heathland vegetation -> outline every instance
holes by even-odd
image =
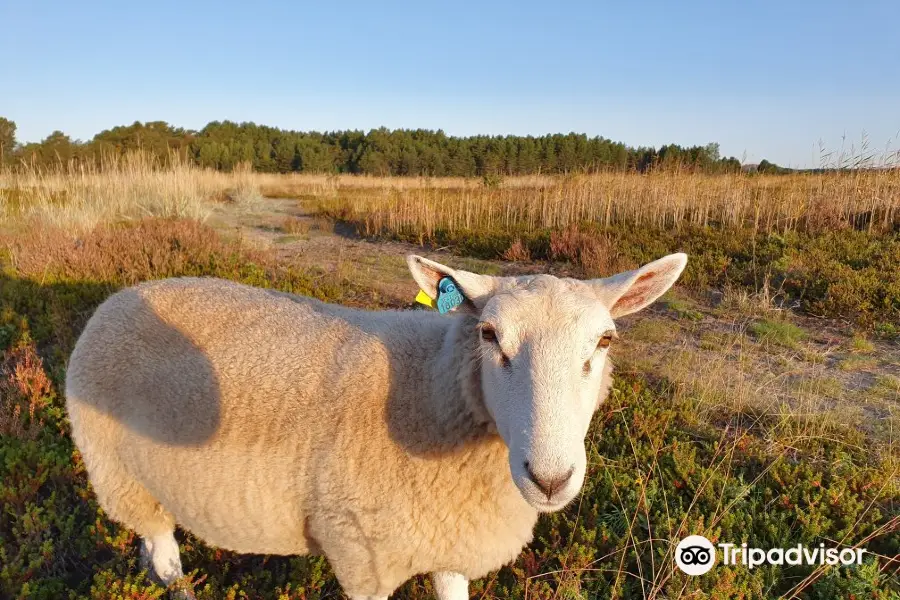
[[[140,572],[136,536],[106,518],[91,493],[80,457],[71,442],[61,394],[68,354],[91,311],[114,290],[148,279],[182,275],[216,276],[361,307],[410,307],[414,290],[386,297],[356,262],[351,269],[327,269],[305,255],[317,231],[299,217],[263,220],[264,195],[307,207],[318,231],[339,224],[373,243],[353,239],[386,274],[399,259],[396,240],[442,253],[448,262],[481,260],[477,269],[595,276],[620,270],[679,249],[692,256],[682,285],[651,314],[622,327],[622,342],[611,352],[619,370],[609,403],[598,412],[589,435],[589,470],[583,494],[567,511],[540,520],[535,541],[514,564],[473,585],[473,597],[555,600],[563,598],[714,598],[895,599],[900,597],[900,453],[896,440],[900,391],[900,170],[860,168],[815,174],[713,173],[682,164],[679,168],[515,175],[514,171],[468,172],[459,177],[387,177],[344,173],[331,162],[324,173],[278,174],[243,155],[241,165],[198,162],[193,137],[185,144],[86,156],[51,153],[47,161],[12,161],[0,173],[0,598],[159,598],[164,593]],[[195,571],[197,598],[337,598],[339,593],[326,561],[317,558],[245,557],[208,547],[180,532],[186,571]],[[713,540],[768,548],[793,545],[863,547],[870,552],[859,568],[812,566],[717,567],[707,575],[690,579],[672,566],[673,545],[688,533],[703,533]],[[270,247],[258,247],[221,217],[238,214],[279,236]],[[430,598],[430,584],[422,578],[405,585],[396,598]],[[295,255],[278,251],[293,244]]]
[[[697,290],[733,286],[778,297],[780,302],[819,316],[851,318],[862,325],[892,330],[900,318],[900,189],[900,169],[785,175],[711,174],[675,171],[510,178],[500,181],[377,179],[299,176],[274,178],[264,185],[268,194],[305,198],[325,214],[353,225],[359,234],[454,249],[458,253],[481,258],[567,261],[579,267],[582,276],[595,276],[637,266],[669,251],[684,250],[693,256],[681,281]]]

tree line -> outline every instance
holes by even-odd
[[[739,171],[742,163],[734,157],[720,157],[718,143],[689,147],[672,144],[659,147],[633,147],[601,137],[574,133],[537,136],[450,136],[440,130],[379,128],[368,131],[300,132],[249,123],[214,121],[197,131],[176,127],[161,121],[139,122],[102,131],[86,142],[74,140],[61,131],[55,131],[40,142],[23,144],[16,143],[14,122],[0,117],[0,160],[6,164],[27,163],[38,167],[74,161],[101,161],[103,157],[140,149],[166,162],[175,156],[203,167],[228,170],[246,162],[259,172],[353,173],[375,175],[448,176],[514,175],[612,170],[683,169],[714,173]]]

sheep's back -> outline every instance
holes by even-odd
[[[90,320],[71,357],[67,379],[67,393],[75,438],[89,465],[119,461],[130,476],[144,486],[181,524],[215,545],[246,552],[302,553],[304,548],[305,510],[316,460],[310,455],[327,447],[345,403],[358,400],[347,396],[355,389],[365,389],[368,397],[382,396],[377,355],[384,352],[379,340],[329,312],[343,310],[313,301],[217,280],[184,278],[153,282],[119,292],[104,303]],[[348,369],[347,355],[361,352],[374,359]],[[364,388],[352,380],[365,377]]]

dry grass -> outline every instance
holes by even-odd
[[[231,173],[223,173],[197,167],[174,156],[164,165],[145,153],[136,152],[104,159],[99,165],[74,163],[57,165],[54,169],[41,169],[27,165],[0,171],[0,222],[37,222],[80,232],[89,230],[100,223],[139,219],[150,216],[203,220],[209,212],[211,200],[250,203],[260,198],[255,176],[245,165]]]
[[[778,176],[741,174],[709,175],[688,172],[628,173],[553,176],[537,175],[506,178],[497,185],[486,186],[481,179],[328,175],[278,175],[254,173],[245,165],[228,174],[199,168],[174,156],[163,165],[142,152],[107,158],[99,165],[74,163],[47,170],[27,166],[0,171],[0,220],[32,217],[70,229],[87,230],[98,223],[152,216],[204,219],[211,200],[254,203],[260,195],[316,199],[328,211],[362,222],[368,233],[412,232],[431,237],[437,230],[528,231],[545,228],[558,230],[588,222],[610,225],[623,223],[671,228],[692,225],[753,228],[759,231],[821,230],[851,227],[886,231],[900,224],[900,169],[863,169],[838,173]]]
[[[0,435],[32,440],[36,439],[44,425],[41,415],[43,410],[49,405],[52,385],[44,370],[42,360],[37,354],[33,345],[23,345],[0,354]]]
[[[712,175],[685,172],[635,173],[606,173],[587,175],[511,177],[498,186],[485,187],[480,180],[303,175],[259,177],[264,195],[316,198],[328,211],[363,222],[368,233],[415,231],[429,237],[439,230],[528,231],[545,228],[558,229],[588,221],[610,226],[623,223],[669,228],[689,225],[752,228],[757,231],[778,232],[798,230],[813,231],[854,227],[869,230],[890,230],[900,222],[900,169],[870,169],[836,173],[788,175],[784,176],[740,174]]]
[[[531,260],[531,255],[529,250],[525,244],[524,245],[521,239],[517,238],[503,254],[502,258],[507,261],[514,262],[527,262]]]
[[[623,270],[623,265],[614,241],[607,235],[594,235],[581,231],[576,225],[572,224],[564,229],[552,232],[550,238],[550,256],[551,260],[567,261],[580,265],[583,271],[583,275],[589,277],[596,277]]]
[[[291,216],[290,216],[283,219],[279,227],[280,230],[289,235],[303,235],[308,234],[312,227],[312,224],[307,220]]]
[[[897,428],[896,413],[881,413],[889,404],[877,402],[873,394],[863,389],[856,389],[847,371],[871,370],[878,373],[878,359],[854,356],[839,361],[823,350],[818,361],[806,361],[806,353],[816,351],[814,343],[798,341],[801,336],[790,329],[792,336],[784,346],[775,341],[753,342],[758,335],[756,326],[761,323],[739,313],[733,313],[702,323],[683,318],[672,319],[670,315],[644,315],[625,320],[620,329],[621,340],[617,345],[613,357],[619,373],[634,373],[667,381],[673,386],[673,398],[693,400],[698,417],[715,422],[715,414],[722,410],[756,415],[773,424],[781,423],[789,414],[791,426],[799,429],[786,432],[776,426],[770,433],[773,437],[813,436],[839,425],[865,431],[874,447],[896,451],[896,442],[890,432]],[[891,381],[882,374],[878,380],[887,391]]]

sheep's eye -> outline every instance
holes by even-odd
[[[497,343],[497,338],[496,331],[492,328],[484,325],[481,329],[481,339],[486,342],[493,343]]]
[[[598,348],[608,348],[611,344],[613,338],[612,334],[605,334],[599,339],[598,344]]]
[[[496,346],[499,351],[499,344],[496,333],[493,327],[483,325],[480,330],[481,339],[485,342],[490,343]],[[508,356],[504,353],[500,351],[500,356],[501,362],[504,368],[511,368],[511,362]]]

